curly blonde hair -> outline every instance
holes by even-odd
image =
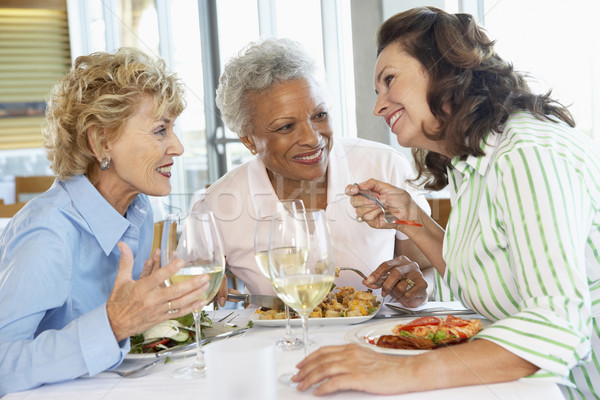
[[[46,110],[46,118],[42,128],[44,144],[51,168],[59,179],[63,180],[77,174],[86,174],[92,183],[96,182],[100,166],[88,137],[88,131],[95,135],[94,146],[100,155],[103,144],[117,140],[125,123],[135,112],[143,96],[150,95],[154,97],[154,111],[157,118],[166,115],[176,118],[185,109],[184,87],[175,74],[167,71],[165,63],[162,59],[155,59],[134,48],[121,48],[115,53],[98,52],[85,56],[78,57],[70,71],[56,83],[50,93]],[[101,134],[105,127],[107,134]]]

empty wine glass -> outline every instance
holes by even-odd
[[[213,299],[221,285],[225,269],[225,261],[223,247],[217,231],[212,212],[191,212],[187,214],[168,215],[165,219],[161,243],[161,265],[165,265],[176,259],[181,259],[185,262],[185,266],[167,280],[166,285],[179,283],[198,275],[207,274],[210,278],[208,288],[200,298],[208,302]],[[200,316],[201,310],[193,310],[196,334],[197,352],[196,357],[192,365],[175,370],[173,374],[177,377],[193,379],[203,377],[206,368],[203,349],[201,345],[201,332]]]
[[[308,319],[311,312],[326,296],[330,292],[334,279],[335,267],[333,246],[324,210],[307,210],[303,213],[291,213],[284,210],[273,219],[269,247],[269,265],[272,282],[278,296],[301,316],[305,356],[308,356]],[[292,374],[286,374],[280,377],[280,381],[287,384],[292,384],[291,379]]]
[[[268,255],[269,239],[272,219],[279,211],[287,209],[291,212],[304,211],[304,205],[302,200],[283,200],[281,201],[267,201],[260,204],[255,227],[254,244],[254,252],[256,261],[259,269],[267,279],[271,280],[269,269],[269,260]],[[278,350],[286,351],[300,348],[303,344],[301,340],[294,335],[291,329],[289,305],[285,304],[285,332],[283,337],[277,339],[276,344]]]

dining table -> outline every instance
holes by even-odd
[[[193,350],[185,356],[171,358],[168,362],[161,362],[148,369],[142,377],[123,377],[113,372],[108,371],[92,376],[85,376],[74,380],[58,383],[48,384],[30,390],[8,394],[2,400],[49,399],[72,400],[119,400],[212,399],[208,393],[208,377],[190,380],[173,377],[173,370],[192,362],[194,355]],[[521,379],[511,382],[479,385],[384,396],[355,391],[344,391],[318,398],[335,399],[392,399],[411,400],[442,399],[447,400],[454,399],[467,400],[471,399],[522,400],[556,400],[564,398],[557,384],[550,382],[537,382],[527,379]],[[405,315],[382,305],[373,318],[366,318],[358,324],[311,321],[309,325],[309,351],[313,351],[324,345],[338,345],[347,343],[354,333],[376,328],[380,325],[393,323]],[[301,399],[316,398],[311,389],[302,392],[290,386],[277,382],[277,376],[296,371],[295,365],[304,358],[304,348],[290,351],[275,350],[275,376],[271,377],[275,383],[277,399]],[[283,322],[279,325],[265,325],[258,323],[253,323],[251,328],[242,333],[219,342],[232,341],[253,343],[258,339],[275,345],[276,340],[282,336],[284,331]],[[247,326],[249,320],[256,322],[255,308],[209,310],[208,315],[215,321],[233,312],[236,317],[233,321],[239,328]],[[254,367],[251,361],[240,357],[239,363],[250,368]],[[294,333],[301,336],[302,332],[298,324],[293,324]],[[147,360],[141,359],[135,363],[147,363]],[[252,393],[253,387],[247,387],[247,393]],[[235,380],[237,376],[228,376],[228,380]],[[221,396],[220,400],[228,400]],[[210,343],[204,347],[214,345]]]

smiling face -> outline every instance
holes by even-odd
[[[323,177],[326,173],[333,134],[330,124],[325,100],[316,84],[306,79],[299,79],[276,84],[268,92],[258,92],[250,94],[249,99],[251,105],[251,125],[248,136],[241,138],[242,142],[250,149],[255,149],[267,168],[273,173],[288,179],[299,181],[307,180],[312,181]]]
[[[183,153],[183,147],[174,132],[174,120],[167,115],[157,119],[154,114],[154,105],[152,96],[146,95],[141,100],[137,111],[124,125],[118,139],[105,145],[103,157],[111,158],[110,166],[107,170],[101,171],[99,179],[95,186],[106,199],[120,212],[124,213],[130,203],[140,192],[153,196],[164,196],[170,193],[171,189],[170,177],[174,157],[179,156]]]
[[[392,131],[397,137],[398,142],[401,146],[422,148],[442,153],[439,142],[428,139],[424,134],[423,128],[428,133],[435,133],[439,128],[439,124],[431,112],[427,100],[427,90],[429,83],[429,78],[419,61],[406,53],[398,43],[392,43],[383,50],[378,58],[375,70],[375,87],[378,97],[373,111],[375,115],[383,117]]]

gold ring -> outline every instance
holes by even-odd
[[[356,219],[357,222],[359,223],[364,222],[363,218],[361,216],[357,216]]]
[[[405,278],[405,280],[407,283],[407,287],[406,291],[407,291],[413,288],[416,284],[414,281],[409,278]]]

